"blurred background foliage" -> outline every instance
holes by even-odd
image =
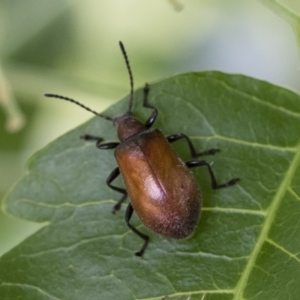
[[[1,0],[0,6],[0,200],[22,174],[26,162],[31,155],[50,141],[91,117],[91,115],[71,105],[42,97],[46,91],[69,96],[77,99],[100,112],[126,95],[129,90],[129,80],[118,44],[119,39],[124,42],[130,58],[136,86],[161,79],[182,72],[209,70],[213,69],[233,73],[243,73],[300,91],[299,59],[296,38],[291,26],[270,10],[277,12],[272,5],[278,5],[276,1],[234,0],[163,0],[149,1],[131,0],[74,1],[68,0],[37,0],[17,1]],[[0,213],[0,256],[36,230],[39,226]],[[280,1],[296,14],[300,14],[300,0]],[[298,25],[289,23],[297,30],[300,20]]]

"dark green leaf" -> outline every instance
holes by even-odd
[[[142,241],[126,227],[124,219],[125,207],[114,216],[110,211],[120,195],[106,187],[105,180],[116,165],[112,150],[99,151],[94,144],[80,140],[79,136],[85,133],[101,136],[110,141],[117,140],[112,123],[96,117],[58,139],[37,153],[30,161],[26,172],[7,197],[4,206],[7,212],[21,218],[43,223],[44,227],[0,259],[0,299],[201,299],[205,300],[276,299],[298,299],[300,292],[298,281],[300,274],[300,167],[300,99],[298,95],[268,83],[238,75],[228,75],[217,72],[183,74],[151,85],[150,102],[160,111],[156,124],[166,135],[181,132],[191,136],[197,149],[220,148],[222,153],[205,158],[210,162],[214,161],[213,169],[220,183],[239,176],[242,181],[236,186],[215,191],[211,190],[209,177],[205,168],[194,171],[202,190],[203,200],[202,216],[195,233],[191,238],[179,241],[164,238],[151,233],[134,217],[133,224],[142,231],[150,235],[151,241],[143,258],[136,258],[133,253],[140,248]],[[141,107],[142,91],[138,90],[135,95],[134,113],[144,121],[151,111]],[[108,110],[105,114],[115,116],[125,111],[128,102],[127,98]],[[188,148],[183,141],[173,144],[184,161],[189,159]],[[58,102],[49,99],[55,105],[72,105]]]

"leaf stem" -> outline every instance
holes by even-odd
[[[300,54],[300,15],[283,5],[278,2],[278,0],[260,0],[261,3],[267,7],[284,20],[290,24],[293,28],[296,36],[298,47],[298,51]]]
[[[18,131],[23,128],[23,127],[25,123],[25,118],[22,112],[18,106],[13,95],[10,85],[3,72],[1,66],[0,67],[0,105],[2,108],[7,117],[6,126],[7,131],[10,132],[14,132]]]
[[[263,4],[286,21],[292,26],[296,29],[300,30],[300,15],[299,15],[282,4],[277,1],[279,0],[261,0],[259,1]]]

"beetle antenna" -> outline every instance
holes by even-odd
[[[125,60],[126,66],[129,74],[130,80],[130,98],[128,112],[131,112],[132,107],[133,103],[133,98],[134,84],[132,72],[129,61],[128,56],[126,52],[125,48],[122,42],[120,41],[119,40],[119,45],[121,49],[123,56]]]
[[[75,100],[71,98],[55,94],[47,93],[43,95],[50,98],[56,98],[64,100],[69,101],[77,105],[94,114],[100,117],[110,121],[112,121],[114,120],[110,117],[100,114],[86,106]]]

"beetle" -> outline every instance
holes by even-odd
[[[130,97],[128,109],[123,115],[112,118],[97,112],[71,98],[55,94],[47,93],[45,96],[69,101],[100,117],[112,122],[116,129],[120,142],[103,143],[103,138],[87,134],[83,134],[80,138],[87,141],[95,141],[98,149],[115,149],[114,154],[118,165],[107,178],[106,183],[111,189],[122,194],[121,198],[113,208],[113,214],[120,209],[122,204],[128,196],[130,200],[125,215],[125,220],[128,227],[144,241],[140,250],[134,255],[142,256],[149,242],[149,236],[141,232],[130,224],[130,220],[134,211],[135,211],[142,223],[149,229],[165,237],[177,239],[183,239],[192,235],[199,220],[201,209],[201,196],[199,187],[193,174],[190,170],[191,168],[205,166],[209,173],[212,189],[218,189],[228,187],[237,183],[241,179],[235,178],[223,184],[218,184],[210,164],[204,160],[200,160],[199,156],[213,155],[221,150],[213,149],[202,152],[197,152],[188,136],[182,133],[172,135],[165,137],[159,129],[150,129],[158,117],[158,110],[147,102],[150,89],[146,82],[143,91],[143,107],[153,110],[145,123],[139,121],[132,112],[134,84],[132,72],[126,51],[122,42],[118,42],[125,61],[130,81]],[[179,158],[170,144],[182,139],[186,141],[193,160],[184,162]],[[126,189],[111,184],[121,173]]]

